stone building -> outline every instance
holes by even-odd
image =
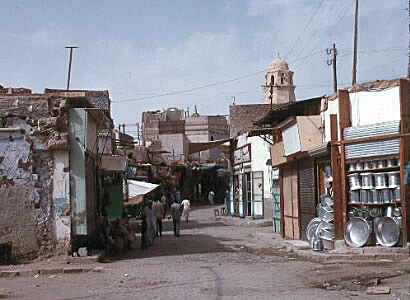
[[[191,143],[198,143],[212,141],[221,140],[225,139],[229,137],[229,129],[227,121],[224,116],[212,116],[200,115],[197,113],[195,113],[191,116],[186,117],[185,122],[185,133],[187,140]],[[190,160],[196,161],[213,162],[217,160],[221,157],[221,152],[217,147],[213,148],[196,153],[190,154]]]
[[[72,242],[78,237],[85,236],[91,244],[96,239],[98,228],[97,222],[100,208],[98,192],[98,181],[97,170],[99,149],[97,145],[98,131],[103,128],[109,128],[111,123],[106,114],[92,104],[85,91],[54,91],[48,90],[43,94],[32,94],[28,89],[0,89],[0,195],[0,243],[12,242],[12,253],[14,257],[32,258],[44,253],[58,250],[63,251],[68,250]]]
[[[216,148],[202,151],[188,156],[189,148],[189,143],[197,143],[213,141],[220,139],[224,139],[229,137],[229,128],[227,120],[224,116],[215,116],[201,115],[196,112],[192,116],[187,115],[184,111],[176,108],[170,108],[164,111],[151,111],[143,112],[142,116],[143,144],[157,154],[156,157],[160,156],[165,162],[184,162],[189,161],[208,162],[212,162],[221,157],[221,152]]]

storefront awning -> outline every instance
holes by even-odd
[[[232,140],[232,138],[226,138],[228,139],[224,139],[206,142],[198,143],[189,143],[188,146],[188,154],[190,154],[206,150],[214,148],[219,146],[227,142]]]
[[[124,201],[124,205],[135,205],[142,204],[143,200],[143,196],[151,192],[160,186],[159,184],[155,184],[142,181],[132,180],[127,180],[128,184],[128,189],[129,201],[125,202]]]

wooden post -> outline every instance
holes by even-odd
[[[402,211],[403,243],[403,247],[406,247],[406,241],[410,240],[410,232],[408,229],[410,225],[410,188],[409,184],[405,184],[404,179],[404,167],[409,163],[410,159],[410,136],[400,136],[400,178]],[[400,112],[401,122],[400,126],[401,130],[401,134],[408,134],[410,131],[410,108],[409,89],[408,80],[404,79],[400,79],[399,85],[400,87]]]
[[[342,142],[343,142],[343,132],[344,128],[351,126],[350,117],[350,107],[349,94],[348,90],[338,90],[339,122],[339,138],[341,142],[340,148],[340,159],[341,181],[341,193],[342,215],[342,229],[344,229],[346,221],[347,213],[346,215],[347,205],[347,192],[346,179],[345,146]]]
[[[330,117],[331,143],[331,160],[332,176],[333,180],[332,184],[333,190],[334,215],[335,235],[335,239],[338,240],[343,239],[343,208],[342,195],[341,174],[340,157],[337,143],[338,141],[338,134],[337,115],[333,113]]]

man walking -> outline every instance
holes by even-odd
[[[164,215],[164,210],[162,205],[160,201],[158,200],[156,201],[155,201],[153,205],[154,209],[154,216],[156,219],[156,236],[162,236],[162,222]]]
[[[184,199],[181,204],[182,204],[183,210],[182,214],[184,217],[186,221],[187,222],[188,222],[190,207],[190,201],[188,199]]]
[[[171,215],[173,219],[173,222],[174,234],[177,238],[180,234],[180,227],[181,209],[181,205],[176,202],[176,199],[174,199],[174,203],[171,206]]]
[[[164,213],[164,217],[166,216],[167,210],[167,199],[164,193],[161,198],[161,202],[163,207]]]
[[[208,199],[211,206],[215,205],[214,204],[214,199],[215,193],[212,191],[214,190],[210,190],[209,194],[208,195]]]

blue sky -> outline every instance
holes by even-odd
[[[231,96],[236,96],[238,104],[263,103],[264,71],[279,52],[295,73],[296,97],[302,99],[332,93],[332,70],[326,63],[327,56],[325,50],[335,42],[338,49],[338,81],[340,88],[351,83],[354,0],[262,0],[236,1],[232,0],[104,1],[38,1],[0,0],[1,45],[0,50],[0,84],[4,86],[27,87],[39,93],[46,88],[65,88],[68,68],[68,51],[64,47],[71,44],[79,47],[74,53],[71,89],[108,89],[111,95],[113,116],[116,123],[137,123],[143,111],[172,107],[190,107],[191,112],[196,103],[201,114],[228,114]],[[408,49],[408,16],[406,0],[360,0],[359,11],[358,82],[403,76],[407,74]],[[189,89],[241,77],[249,74],[255,74],[229,83],[163,97],[155,97],[170,92]],[[121,102],[130,99],[140,99],[135,101]]]

